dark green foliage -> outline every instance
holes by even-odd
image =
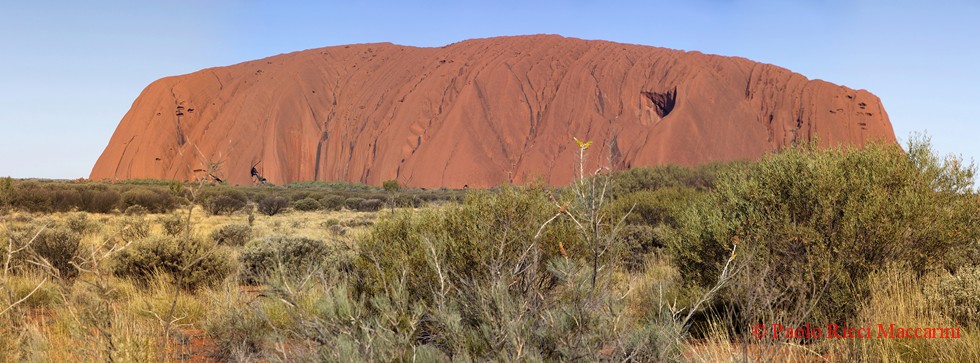
[[[622,195],[639,191],[651,191],[666,188],[690,188],[698,190],[706,190],[714,187],[719,175],[727,171],[743,169],[749,164],[742,162],[732,162],[728,163],[714,163],[700,166],[696,168],[690,168],[674,165],[670,165],[651,168],[646,167],[629,169],[613,175],[612,195]]]
[[[368,289],[384,291],[386,281],[390,282],[402,279],[411,296],[426,299],[431,298],[430,290],[439,282],[431,265],[433,254],[445,264],[440,269],[469,281],[485,279],[497,275],[519,263],[529,252],[543,255],[540,260],[546,260],[559,254],[559,241],[573,255],[583,255],[578,238],[569,226],[561,223],[553,223],[535,244],[533,238],[538,229],[557,211],[543,190],[529,190],[506,188],[496,192],[480,191],[469,192],[463,205],[448,206],[441,210],[399,211],[378,221],[361,243],[361,257],[358,261],[358,271],[364,273]]]
[[[320,202],[315,199],[311,198],[304,198],[294,203],[293,206],[294,209],[302,211],[313,211],[318,210],[322,208]]]
[[[32,181],[22,181],[16,186],[16,190],[14,198],[14,206],[24,210],[35,212],[51,212],[53,190],[49,190],[42,187],[37,183]]]
[[[90,191],[82,192],[84,202],[83,205],[82,210],[95,213],[108,213],[112,211],[118,203],[121,198],[119,194],[113,191],[105,190],[92,190]]]
[[[619,233],[622,243],[623,251],[621,254],[625,267],[631,271],[639,271],[644,267],[645,259],[645,255],[663,247],[663,242],[655,227],[644,224],[628,224],[623,226]]]
[[[63,226],[58,226],[51,228],[47,228],[40,232],[30,247],[35,254],[57,272],[57,276],[66,281],[71,281],[80,274],[78,268],[72,263],[77,261],[79,257],[81,236],[77,233]]]
[[[608,206],[612,216],[617,220],[626,215],[625,224],[619,234],[622,241],[620,255],[626,267],[632,271],[637,271],[643,268],[646,255],[665,247],[664,229],[668,227],[677,227],[677,221],[679,217],[695,199],[701,198],[704,193],[688,187],[675,187],[671,186],[653,190],[643,190],[616,197]]]
[[[209,337],[213,340],[215,347],[210,356],[220,362],[231,362],[244,357],[253,358],[270,341],[272,326],[267,323],[268,317],[261,315],[259,309],[250,304],[232,299],[222,299],[221,304],[214,312],[208,315],[204,325]]]
[[[171,210],[175,207],[175,200],[168,190],[159,188],[155,189],[151,189],[143,187],[137,187],[122,194],[120,202],[120,209],[126,211],[135,206],[140,206],[146,210],[153,213],[162,213]]]
[[[338,264],[339,251],[322,241],[303,237],[274,236],[257,240],[253,240],[246,244],[239,257],[241,278],[243,282],[250,284],[256,284],[273,274],[286,276],[290,278],[304,276],[316,270],[328,267],[332,264]]]
[[[357,197],[353,197],[351,198],[347,198],[344,205],[347,209],[352,210],[357,210],[360,206],[360,204],[365,200],[362,198]]]
[[[289,204],[289,199],[281,196],[275,195],[277,196],[268,196],[261,199],[258,203],[258,211],[268,216],[272,216],[277,214],[287,208]]]
[[[388,181],[384,181],[382,185],[383,189],[387,192],[392,193],[396,192],[400,190],[400,186],[397,180],[386,180]]]
[[[167,180],[126,180],[113,183],[48,180],[21,180],[0,178],[0,207],[13,208],[31,212],[66,212],[74,210],[98,213],[109,213],[115,210],[124,211],[132,205],[141,205],[151,213],[163,213],[168,212],[193,200],[210,212],[215,211],[219,214],[227,214],[238,210],[237,206],[251,201],[258,204],[265,198],[273,195],[285,197],[293,201],[311,198],[319,201],[325,210],[340,210],[349,198],[411,201],[417,206],[423,201],[454,201],[460,195],[459,191],[440,189],[424,190],[407,188],[401,185],[394,191],[364,185],[334,182],[310,182],[296,183],[285,186],[206,186],[200,189],[195,197],[192,189],[188,188],[182,182]],[[357,210],[360,204],[359,200],[347,206],[350,210]]]
[[[247,198],[244,192],[237,189],[225,188],[209,188],[201,191],[197,197],[200,205],[209,213],[213,215],[230,214],[242,209],[247,204]]]
[[[379,210],[384,207],[384,201],[377,199],[368,199],[360,202],[357,209],[359,211],[375,211]]]
[[[701,197],[703,193],[689,187],[668,187],[650,191],[640,191],[618,196],[610,203],[609,207],[613,215],[619,217],[629,214],[626,220],[627,224],[642,224],[652,226],[658,226],[662,224],[670,226],[676,226],[678,216],[686,210],[692,201]]]
[[[169,237],[155,237],[138,241],[120,252],[115,258],[113,269],[115,275],[131,279],[140,284],[146,285],[158,274],[166,274],[180,287],[187,290],[194,290],[199,287],[213,284],[220,281],[233,271],[232,259],[228,251],[210,242],[195,238],[187,239]]]
[[[320,203],[325,210],[337,211],[342,209],[344,205],[345,199],[344,197],[337,195],[326,195],[320,199]]]
[[[251,239],[252,231],[251,227],[246,224],[229,224],[215,230],[210,234],[210,238],[218,245],[238,246],[242,246]]]
[[[867,279],[870,272],[888,263],[905,263],[918,273],[937,268],[955,268],[965,263],[980,237],[980,213],[975,195],[966,192],[972,184],[972,171],[954,160],[941,161],[930,153],[927,144],[912,144],[908,155],[897,147],[873,145],[861,150],[813,150],[805,147],[791,149],[753,164],[745,171],[728,173],[720,178],[714,190],[682,215],[668,245],[686,281],[704,287],[712,286],[735,241],[740,242],[735,265],[747,272],[732,288],[731,299],[748,304],[761,296],[787,292],[773,308],[787,311],[814,304],[813,318],[819,321],[842,321],[852,315],[868,293]]]
[[[395,204],[397,207],[410,208],[416,208],[421,207],[423,202],[422,198],[416,195],[401,195],[395,198]]]
[[[305,199],[309,197],[311,193],[308,191],[301,190],[299,191],[295,191],[292,193],[290,193],[290,198],[291,198],[293,202],[297,202],[303,199]]]

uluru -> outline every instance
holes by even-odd
[[[814,142],[821,146],[862,145],[869,142],[896,143],[894,132],[880,100],[872,93],[805,77],[786,69],[741,58],[551,35],[536,35],[474,39],[435,48],[403,46],[387,43],[338,46],[307,50],[157,80],[145,88],[118,126],[90,174],[92,180],[145,178],[191,180],[205,176],[209,163],[219,178],[231,184],[253,184],[252,167],[271,183],[338,180],[378,185],[391,178],[412,187],[487,187],[540,180],[552,185],[568,184],[577,172],[578,150],[572,138],[594,141],[587,163],[590,170],[602,164],[616,169],[667,164],[694,165],[716,161],[754,159],[794,144]]]

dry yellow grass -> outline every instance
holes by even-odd
[[[232,280],[195,293],[181,292],[165,277],[159,277],[146,288],[139,288],[127,280],[108,276],[111,290],[98,297],[86,283],[95,278],[92,272],[83,272],[74,284],[62,284],[38,271],[3,275],[0,311],[19,299],[25,299],[1,318],[5,326],[0,331],[0,362],[51,362],[56,361],[103,362],[108,360],[110,353],[114,362],[142,362],[158,360],[163,318],[174,302],[172,337],[168,343],[167,361],[204,361],[208,353],[205,349],[187,346],[194,340],[199,346],[205,333],[201,330],[208,315],[221,306],[222,293],[247,294]],[[254,214],[252,238],[280,235],[299,236],[328,241],[352,241],[372,223],[380,212],[306,212],[291,211],[273,216]],[[83,252],[104,243],[124,245],[122,228],[142,219],[150,235],[163,235],[163,229],[159,221],[165,215],[153,214],[141,216],[107,215],[80,213],[58,213],[42,215],[14,211],[3,216],[0,234],[6,242],[6,229],[31,224],[36,227],[63,224],[70,218],[85,218],[92,226],[82,235],[81,246]],[[212,231],[229,224],[248,224],[248,214],[240,213],[212,217],[196,207],[191,214],[192,234],[200,238],[208,238]],[[177,210],[185,218],[188,210]],[[98,306],[104,300],[107,305]]]

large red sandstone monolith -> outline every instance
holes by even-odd
[[[391,179],[416,187],[484,187],[541,179],[552,184],[567,184],[577,172],[575,137],[596,142],[590,152],[589,169],[604,163],[619,168],[675,163],[685,165],[737,159],[753,159],[795,143],[815,140],[821,145],[862,145],[868,141],[896,142],[889,120],[878,98],[870,93],[804,77],[785,69],[744,59],[642,46],[550,36],[519,36],[469,40],[438,48],[422,48],[383,44],[364,44],[314,49],[157,80],[145,89],[125,116],[90,174],[92,179],[152,178],[189,180],[202,177],[208,163],[221,166],[216,175],[233,184],[250,184],[252,165],[273,184],[307,180],[339,180],[376,184]]]

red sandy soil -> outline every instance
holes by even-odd
[[[219,177],[232,184],[250,184],[252,164],[272,183],[312,180],[341,180],[378,185],[389,178],[414,187],[484,187],[541,180],[552,185],[567,184],[577,172],[578,151],[572,137],[594,141],[586,170],[605,164],[620,168],[666,164],[695,165],[715,161],[756,158],[789,145],[815,140],[821,146],[862,145],[869,141],[896,142],[888,116],[875,94],[808,78],[780,67],[738,58],[603,41],[591,41],[551,35],[534,35],[469,40],[437,48],[417,48],[386,43],[339,46],[301,51],[154,81],[143,91],[119,125],[91,173],[91,180],[149,178],[189,180],[204,176],[207,162],[220,163]]]

